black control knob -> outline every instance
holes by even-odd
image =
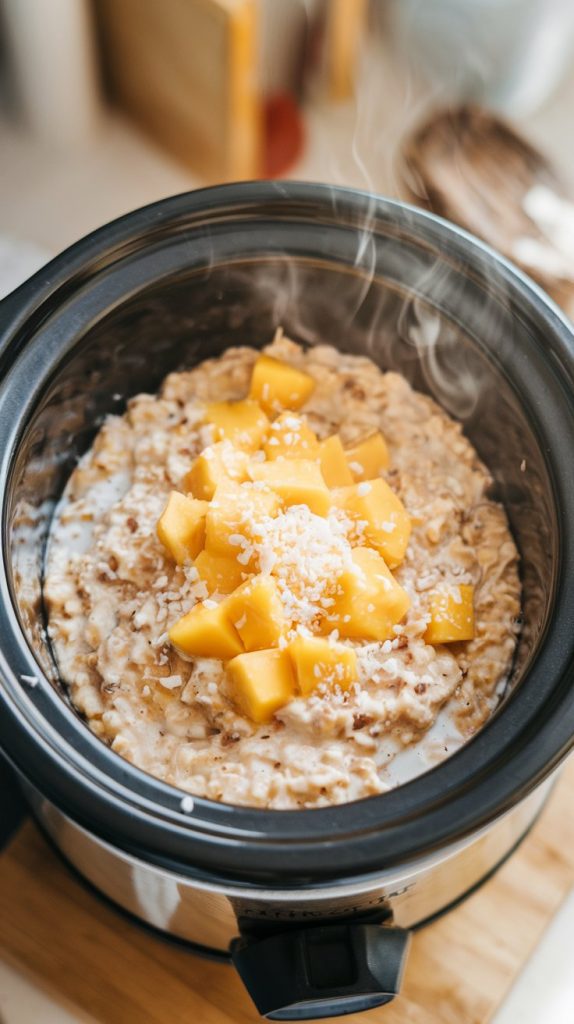
[[[350,922],[306,927],[257,939],[243,938],[235,941],[231,950],[233,962],[260,1013],[272,1020],[298,1021],[343,1015],[372,1008],[391,1001],[399,990],[410,936],[409,931],[375,924],[354,924]]]

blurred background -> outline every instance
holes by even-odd
[[[571,114],[574,101],[574,4],[569,0],[159,0],[0,0],[0,291],[5,293],[49,256],[101,224],[139,205],[204,184],[245,178],[280,177],[322,180],[413,198],[413,179],[403,158],[413,134],[436,112],[471,103],[503,115],[538,146],[555,170],[566,195],[574,184]],[[504,166],[509,154],[503,150],[498,164]],[[422,175],[414,152],[419,187]]]

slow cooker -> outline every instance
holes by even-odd
[[[410,930],[450,907],[487,877],[523,838],[545,801],[554,772],[571,747],[574,735],[574,472],[574,341],[568,321],[533,283],[479,241],[427,212],[365,193],[311,184],[258,182],[212,188],[171,198],[118,219],[67,250],[0,304],[0,432],[2,537],[0,576],[0,745],[17,772],[35,816],[69,862],[112,901],[153,927],[235,964],[261,1013],[278,1020],[299,1020],[347,1013],[388,1002],[397,993]],[[319,810],[267,811],[188,798],[121,759],[93,736],[65,697],[47,639],[42,602],[42,565],[50,517],[68,475],[107,414],[121,412],[131,394],[155,390],[166,372],[218,354],[231,344],[267,344],[277,324],[306,345],[325,341],[399,371],[459,419],[492,473],[494,494],[504,502],[521,555],[523,620],[514,668],[497,712],[474,738],[443,763],[384,795]]]

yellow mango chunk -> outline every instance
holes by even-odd
[[[282,605],[276,581],[269,576],[259,575],[250,579],[231,594],[225,601],[225,612],[239,634],[246,651],[253,651],[276,647],[286,628]]]
[[[270,425],[267,417],[258,402],[248,399],[240,401],[225,401],[210,403],[206,410],[206,421],[213,425],[216,440],[228,440],[238,447],[250,451],[254,451],[258,449]]]
[[[430,644],[439,644],[470,640],[474,638],[474,609],[473,605],[474,587],[470,585],[460,584],[447,591],[436,592],[431,595],[430,602],[430,608],[431,618],[424,635],[425,641]]]
[[[268,415],[274,415],[284,409],[297,410],[308,400],[316,385],[315,380],[307,374],[281,361],[266,355],[260,355],[256,361],[253,370],[250,388],[249,397],[256,400]]]
[[[222,604],[211,607],[200,603],[178,621],[169,631],[169,639],[179,653],[191,657],[216,658],[222,660],[229,660],[242,652],[243,646],[239,636],[224,612]]]
[[[207,502],[190,498],[176,491],[172,491],[170,495],[166,506],[157,524],[157,533],[161,542],[176,562],[181,565],[187,560],[195,558],[204,546],[205,538],[205,520],[208,506]]]
[[[206,531],[205,546],[208,551],[235,558],[243,568],[254,566],[253,553],[249,551],[259,535],[258,524],[263,517],[275,517],[282,508],[281,498],[275,491],[269,488],[256,486],[249,481],[241,485],[228,481],[218,487],[208,508],[206,519]]]
[[[318,443],[316,435],[308,425],[304,416],[299,416],[292,412],[283,413],[271,424],[266,442],[263,447],[268,460],[274,460],[279,458],[302,459],[309,459],[314,457],[318,447]]]
[[[353,446],[346,448],[346,455],[349,467],[356,481],[372,480],[379,477],[384,469],[388,468],[389,462],[389,455],[386,443],[381,433],[376,432]]]
[[[357,658],[354,650],[341,644],[331,643],[321,637],[309,637],[299,636],[286,647],[291,659],[298,690],[304,696],[311,694],[318,686],[323,685],[333,688],[337,686],[346,691],[357,678]]]
[[[238,563],[235,557],[229,557],[204,550],[197,557],[194,562],[194,566],[197,570],[200,578],[205,582],[210,595],[217,592],[221,594],[229,594],[243,583],[248,572],[247,567]]]
[[[314,514],[326,516],[331,506],[331,496],[323,478],[318,464],[312,461],[292,459],[287,464],[281,460],[263,463],[252,463],[248,468],[252,480],[262,482],[278,494],[286,506],[305,504]]]
[[[357,548],[352,550],[353,567],[348,569],[339,577],[334,597],[334,603],[321,627],[324,634],[336,628],[341,636],[380,641],[395,638],[393,627],[403,619],[410,605],[410,600],[407,594],[394,578],[383,560],[373,548]]]
[[[319,444],[319,463],[324,480],[329,488],[336,488],[350,486],[354,483],[354,479],[348,464],[345,452],[339,436],[335,433]]]
[[[269,722],[277,711],[291,700],[295,693],[295,684],[290,659],[286,652],[274,649],[240,654],[227,664],[227,677],[231,699],[244,714],[256,723]]]
[[[380,478],[370,481],[361,482],[350,487],[337,489],[332,492],[334,504],[344,509],[357,524],[357,538],[360,545],[369,545],[377,550],[391,569],[397,567],[403,559],[411,533],[411,520],[402,502],[385,481]]]
[[[184,488],[196,498],[208,501],[212,499],[216,489],[220,484],[230,480],[241,482],[247,479],[247,467],[249,458],[246,452],[236,448],[228,441],[221,441],[209,446],[198,456],[183,482]]]

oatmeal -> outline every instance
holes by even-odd
[[[158,396],[136,395],[123,417],[109,416],[69,481],[53,525],[44,588],[51,638],[62,678],[91,729],[119,754],[151,774],[193,794],[230,803],[275,808],[320,807],[381,793],[396,782],[392,768],[409,750],[420,754],[419,772],[462,745],[485,722],[497,704],[512,661],[520,609],[518,558],[503,508],[489,497],[490,475],[456,422],[394,372],[383,373],[367,358],[343,354],[326,345],[304,350],[279,332],[264,354],[238,347],[189,371],[168,375]],[[447,714],[449,744],[435,737]]]

